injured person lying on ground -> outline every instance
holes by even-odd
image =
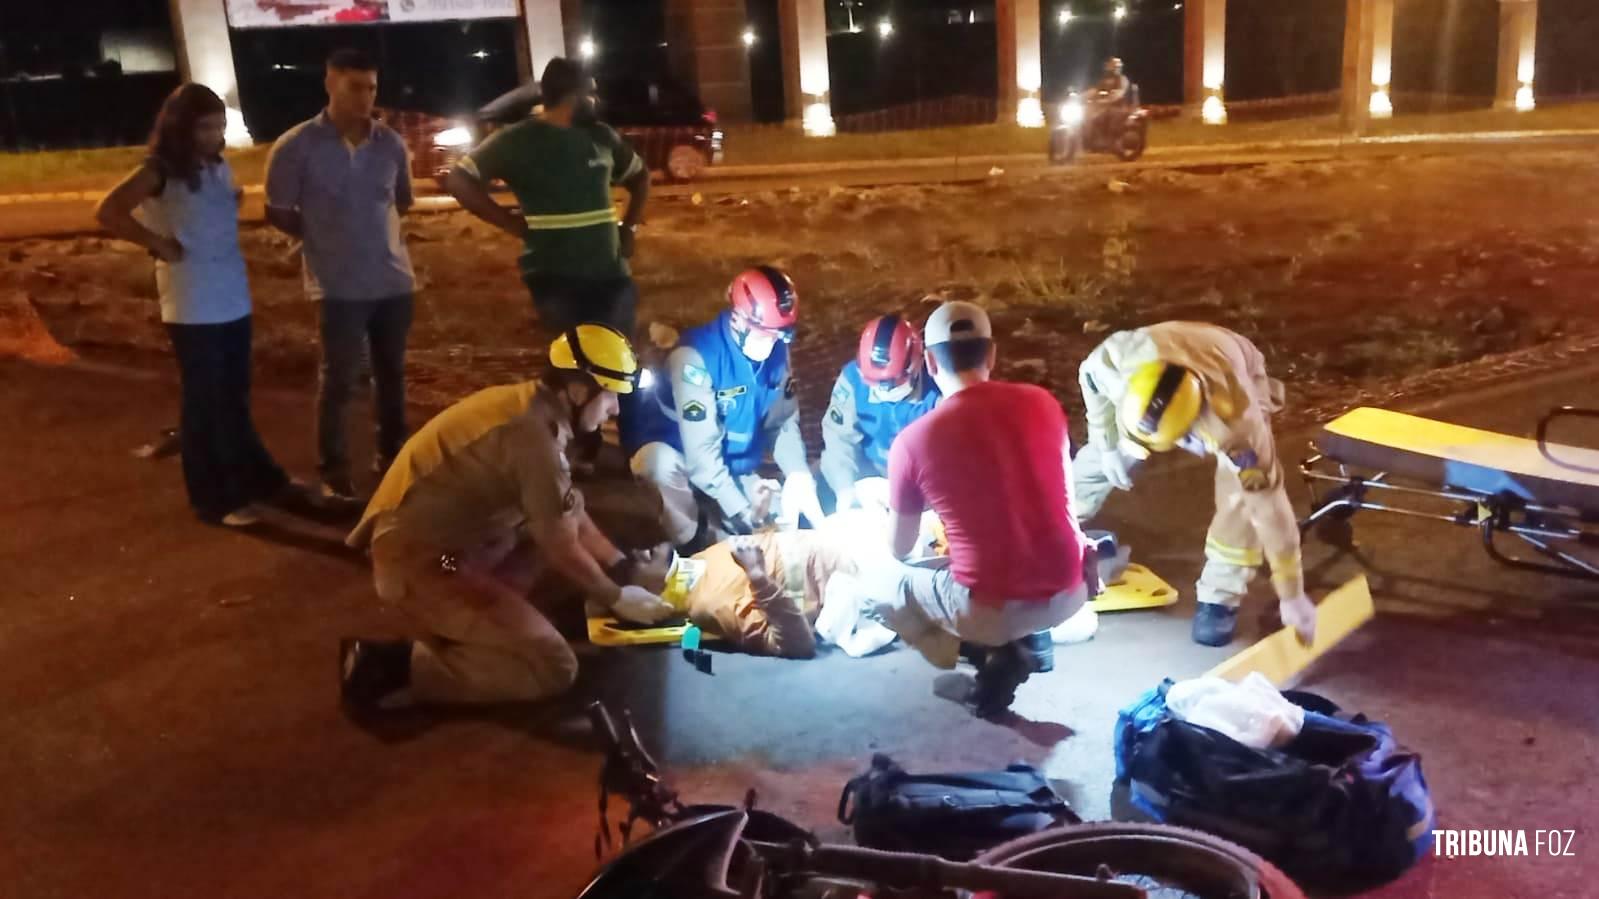
[[[857,657],[877,651],[893,641],[894,633],[861,613],[867,588],[862,570],[892,577],[897,573],[884,569],[898,564],[884,556],[879,561],[864,560],[850,548],[847,529],[836,525],[840,516],[832,516],[819,529],[762,533],[732,537],[689,557],[677,555],[668,543],[646,553],[635,572],[635,583],[663,597],[706,635],[751,654],[806,660],[816,654],[819,635]]]

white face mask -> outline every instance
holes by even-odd
[[[872,402],[885,403],[899,402],[910,397],[914,386],[908,381],[906,383],[890,388],[886,388],[876,385],[870,387],[869,395]]]
[[[755,362],[763,362],[771,355],[777,342],[776,334],[753,329],[745,336],[742,346],[742,352],[751,360]]]

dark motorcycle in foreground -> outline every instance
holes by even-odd
[[[1142,899],[1304,899],[1304,894],[1273,866],[1241,847],[1202,833],[1164,825],[1106,823],[1055,827],[993,848],[970,862],[954,862],[930,855],[887,852],[819,842],[809,831],[772,813],[756,809],[752,790],[742,806],[684,805],[666,784],[624,712],[620,726],[600,703],[590,706],[590,717],[606,751],[600,786],[601,841],[610,842],[607,799],[615,795],[627,804],[627,816],[619,829],[626,848],[598,872],[578,899]],[[635,844],[627,842],[639,821],[653,832]]]
[[[1088,103],[1079,95],[1073,92],[1061,106],[1050,134],[1049,157],[1053,164],[1070,164],[1082,152],[1109,153],[1124,162],[1136,161],[1143,155],[1148,145],[1149,113],[1133,96],[1129,103],[1115,105],[1101,111],[1097,104]]]

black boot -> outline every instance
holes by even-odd
[[[1200,602],[1192,623],[1192,640],[1202,645],[1220,647],[1228,645],[1234,637],[1237,619],[1237,610],[1213,603]]]
[[[967,662],[980,670],[983,666],[991,649],[971,642],[962,641],[959,645],[959,658]]]
[[[358,710],[371,710],[385,707],[385,701],[410,684],[411,641],[383,641],[352,639],[343,639],[340,643],[341,698],[348,707]]]
[[[988,651],[984,662],[977,672],[977,688],[973,697],[974,713],[979,717],[992,720],[1001,717],[1007,713],[1014,699],[1016,690],[1031,675],[1032,665],[1016,642]]]

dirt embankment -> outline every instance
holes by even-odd
[[[1149,170],[1113,182],[1088,173],[1029,180],[996,177],[986,184],[777,191],[693,200],[664,198],[653,203],[635,267],[642,295],[640,337],[650,323],[684,327],[716,313],[727,278],[746,265],[771,262],[790,271],[802,291],[802,326],[795,357],[812,422],[864,321],[886,310],[922,316],[944,298],[972,299],[992,310],[1001,339],[1001,374],[1046,385],[1074,407],[1076,363],[1107,331],[1168,318],[1205,319],[1255,338],[1289,388],[1296,418],[1415,390],[1448,389],[1459,381],[1580,351],[1599,330],[1599,220],[1591,210],[1599,175],[1583,154],[1549,152],[1489,158],[1414,158],[1266,165],[1220,172]],[[476,387],[534,371],[543,352],[531,338],[532,312],[515,273],[515,244],[461,213],[414,217],[407,227],[420,285],[411,356],[413,391],[424,401],[441,402]],[[150,262],[139,250],[98,238],[0,244],[0,292],[9,307],[32,309],[56,340],[77,351],[164,352]],[[243,237],[255,295],[257,363],[269,378],[309,380],[317,357],[314,308],[302,299],[297,254],[289,238],[253,227]]]

